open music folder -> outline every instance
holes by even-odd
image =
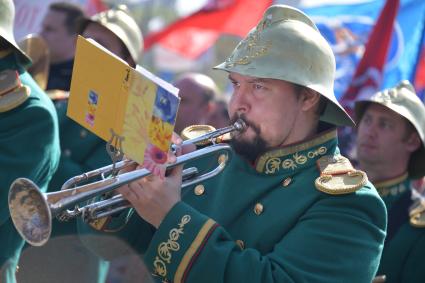
[[[178,95],[178,89],[138,65],[135,69],[93,40],[78,36],[76,54],[74,63],[67,115],[75,121],[104,140],[109,141],[113,135],[122,140],[122,149],[126,156],[140,164],[147,162],[161,164],[165,162],[170,145],[180,99]]]

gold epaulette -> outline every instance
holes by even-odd
[[[410,210],[409,214],[410,216],[410,224],[415,227],[420,228],[425,228],[425,205],[424,201],[417,201]]]
[[[5,70],[0,73],[0,113],[8,111],[13,109],[17,107],[23,103],[29,98],[30,94],[30,88],[26,86],[21,84],[21,82],[19,78],[19,74],[14,70]]]
[[[340,155],[333,156],[324,156],[317,160],[317,165],[320,171],[320,176],[315,181],[315,185],[318,190],[328,194],[336,195],[352,193],[364,186],[368,181],[366,173],[362,171],[354,169],[350,162],[347,158]]]

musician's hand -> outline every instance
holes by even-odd
[[[169,211],[181,198],[182,166],[177,166],[169,171],[168,175],[164,179],[159,176],[151,175],[142,179],[133,182],[118,189],[121,194],[129,201],[141,218],[158,228],[160,224]]]
[[[118,190],[132,205],[140,216],[146,221],[152,224],[153,226],[158,227],[171,208],[181,199],[181,195],[182,173],[183,165],[180,165],[168,170],[166,176],[159,174],[154,174],[139,180],[133,182],[118,189]],[[194,146],[188,146],[180,147],[181,139],[175,134],[172,139],[174,144],[179,145],[175,148],[177,149],[175,154],[171,152],[169,154],[167,163],[176,163],[176,156],[177,156],[194,150]]]

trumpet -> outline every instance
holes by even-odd
[[[124,185],[151,175],[150,171],[144,168],[123,173],[115,174],[105,177],[106,174],[112,172],[113,168],[120,170],[135,163],[129,160],[124,160],[74,177],[65,182],[60,191],[49,193],[42,193],[38,187],[31,180],[24,178],[18,178],[12,184],[9,191],[8,203],[11,217],[15,227],[24,240],[34,246],[42,246],[49,240],[52,228],[52,217],[56,217],[60,220],[64,220],[82,216],[83,220],[88,222],[114,214],[132,206],[120,195],[116,195],[108,199],[92,203],[79,208],[79,204],[96,197],[103,196]],[[245,131],[246,126],[243,120],[239,119],[233,125],[207,133],[203,135],[184,141],[182,145],[189,144],[198,144],[212,143],[212,145],[178,156],[175,163],[166,165],[168,169],[209,156],[218,155],[218,166],[199,176],[198,169],[193,167],[183,170],[182,187],[186,187],[204,181],[221,173],[232,154],[231,146],[223,143],[215,143],[219,139],[226,134]],[[101,180],[77,186],[80,182],[87,181],[94,177],[101,177]]]

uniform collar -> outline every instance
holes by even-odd
[[[408,186],[406,186],[406,181],[408,181],[408,174],[406,171],[405,173],[399,176],[385,180],[374,183],[374,184],[378,191],[382,198],[390,195],[395,196],[404,193],[408,188]]]
[[[279,148],[271,150],[261,155],[257,160],[255,164],[255,168],[257,172],[269,175],[278,175],[282,174],[293,173],[301,169],[312,166],[321,157],[325,155],[334,154],[337,144],[337,132],[335,128],[321,133],[309,140]]]

